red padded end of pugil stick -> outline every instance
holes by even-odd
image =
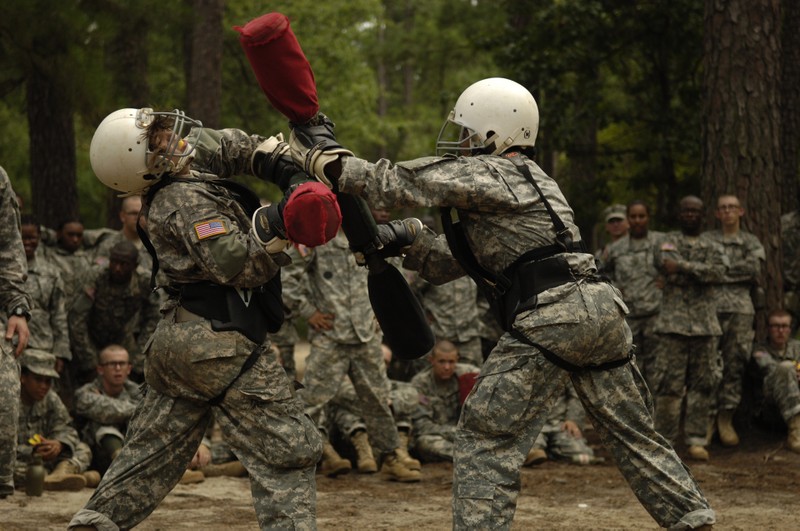
[[[288,17],[280,13],[272,12],[261,16],[250,21],[242,27],[234,27],[240,34],[240,43],[243,48],[262,90],[272,105],[292,122],[305,123],[317,114],[319,107],[313,72],[290,26]]]

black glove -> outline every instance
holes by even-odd
[[[394,220],[389,223],[377,225],[377,231],[378,255],[384,258],[394,256],[399,256],[405,253],[407,249],[414,241],[423,228],[421,220],[414,218],[407,218],[403,220]]]
[[[290,124],[292,128],[289,144],[292,158],[308,174],[313,176],[330,188],[334,189],[335,177],[325,173],[325,166],[329,163],[335,161],[341,156],[352,156],[352,152],[342,147],[336,140],[333,122],[322,113],[318,113],[315,118],[304,124]]]
[[[261,180],[275,184],[284,192],[298,179],[291,179],[299,174],[303,176],[302,169],[295,164],[291,156],[288,144],[284,141],[282,133],[278,133],[277,135],[269,138],[260,144],[253,153],[251,160],[251,169],[253,174]]]

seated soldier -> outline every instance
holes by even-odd
[[[120,452],[124,442],[128,422],[134,411],[141,396],[138,385],[128,379],[131,369],[128,351],[120,345],[113,344],[106,347],[100,352],[96,369],[97,373],[95,380],[82,386],[76,391],[75,402],[76,415],[86,421],[81,434],[83,440],[91,447],[98,470],[105,472],[111,462]]]
[[[362,473],[374,473],[378,470],[364,420],[360,415],[355,390],[348,377],[345,380],[334,398],[329,405],[327,413],[329,420],[341,434],[349,439],[355,449],[358,471]],[[391,380],[387,378],[386,382],[390,409],[394,418],[400,444],[397,450],[398,456],[408,470],[421,471],[421,463],[408,454],[409,439],[412,423],[411,416],[418,400],[418,394],[415,388],[408,383]],[[419,481],[418,474],[405,475],[399,472],[393,479],[403,482]],[[384,363],[388,366],[391,361],[392,352],[386,345],[382,345]]]
[[[66,408],[56,393],[51,390],[53,379],[60,377],[55,369],[56,359],[54,355],[41,350],[27,349],[19,359],[21,367],[21,398],[19,418],[17,457],[15,469],[15,486],[24,487],[26,470],[34,454],[40,456],[48,473],[44,480],[44,489],[49,490],[61,490],[78,491],[86,486],[96,487],[101,477],[97,471],[88,471],[92,456],[90,448],[80,440]]]
[[[98,351],[111,343],[123,345],[131,357],[132,368],[131,379],[142,382],[144,367],[143,348],[160,318],[158,297],[150,288],[150,275],[136,271],[139,253],[135,246],[128,241],[120,241],[112,247],[108,266],[95,268],[78,295],[72,310],[69,314],[69,324],[74,357],[73,361],[79,384],[85,384],[95,379]]]
[[[595,458],[593,450],[587,443],[582,434],[582,425],[585,419],[585,412],[571,382],[567,381],[564,386],[563,392],[554,398],[555,402],[551,408],[546,421],[524,463],[526,466],[543,463],[549,458],[569,460],[574,463],[583,465],[603,462],[601,458]]]
[[[415,452],[426,462],[453,460],[453,441],[463,402],[467,395],[475,374],[480,370],[474,365],[458,363],[459,355],[458,350],[453,343],[447,340],[438,340],[429,356],[430,366],[412,377],[411,383],[419,392],[419,404],[415,411],[413,418],[414,437],[412,447]]]
[[[754,348],[753,358],[763,377],[763,392],[766,404],[778,409],[788,428],[787,446],[792,452],[800,453],[800,341],[791,338],[792,315],[784,310],[774,310],[768,314],[768,344],[758,345]]]

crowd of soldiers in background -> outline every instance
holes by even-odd
[[[653,396],[656,428],[674,445],[684,443],[691,460],[709,460],[708,447],[716,435],[725,447],[739,444],[734,418],[741,409],[743,389],[750,394],[746,414],[788,426],[787,448],[800,453],[800,343],[795,337],[800,307],[800,214],[793,212],[781,218],[786,296],[784,308],[768,312],[768,339],[754,344],[754,317],[762,304],[758,282],[765,257],[760,241],[740,227],[745,210],[734,195],[723,195],[713,206],[720,228],[702,232],[706,211],[701,199],[691,196],[682,199],[675,232],[650,231],[648,206],[640,201],[608,207],[604,214],[609,243],[595,253],[599,272],[616,286],[629,309],[628,322],[634,337],[636,361]],[[452,460],[454,435],[462,403],[479,376],[482,363],[501,334],[486,302],[469,276],[438,287],[408,273],[408,280],[426,312],[437,341],[428,357],[412,362],[396,360],[382,339],[367,296],[367,269],[358,265],[342,233],[319,248],[291,247],[292,264],[281,271],[287,320],[270,341],[288,376],[303,382],[299,392],[310,416],[327,439],[318,472],[333,478],[354,468],[361,473],[380,473],[391,481],[420,482],[422,463]],[[28,264],[27,291],[33,301],[29,346],[19,359],[22,370],[16,485],[22,487],[34,447],[46,448],[48,474],[44,488],[64,491],[94,486],[124,444],[127,421],[134,412],[144,378],[147,340],[157,324],[163,294],[150,288],[153,262],[137,235],[141,197],[126,197],[119,212],[122,228],[86,230],[78,219],[68,220],[52,231],[29,216],[22,217],[21,231]],[[585,415],[570,383],[554,400],[547,422],[524,462],[529,466],[553,459],[582,464],[601,462],[585,439]],[[216,430],[211,430],[181,481],[196,482],[213,475],[247,475]],[[305,322],[310,349],[302,370],[295,364],[295,349]],[[377,457],[400,442],[399,458],[381,463]],[[389,212],[374,211],[377,222],[389,221]]]

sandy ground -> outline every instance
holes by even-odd
[[[788,451],[784,445],[785,433],[764,430],[756,425],[740,431],[743,443],[736,450],[711,445],[712,460],[707,463],[690,463],[691,469],[717,513],[718,529],[741,530],[800,530],[800,455]],[[607,458],[605,464],[583,467],[560,462],[548,462],[534,468],[522,469],[522,488],[514,524],[514,529],[657,529],[656,525],[636,499],[602,447],[593,443],[599,455]],[[452,468],[450,464],[440,463],[423,466],[423,481],[415,484],[401,484],[387,481],[378,474],[370,475],[350,474],[334,479],[317,475],[317,520],[319,529],[447,529],[451,528],[450,499]],[[137,529],[148,530],[194,529],[199,530],[241,530],[258,528],[246,478],[207,478],[203,483],[189,485],[179,485]],[[39,530],[64,529],[71,517],[90,497],[91,489],[75,493],[45,492],[42,497],[28,497],[20,491],[0,503],[0,530]],[[595,442],[590,430],[589,442]]]

